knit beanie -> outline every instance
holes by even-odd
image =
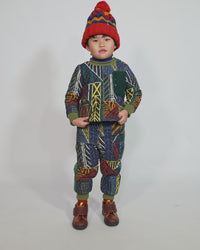
[[[116,46],[115,50],[119,48],[120,44],[120,40],[119,35],[117,31],[116,24],[116,22],[114,18],[110,13],[110,8],[108,4],[104,1],[99,1],[101,2],[98,2],[94,10],[90,15],[87,21],[86,27],[83,36],[82,41],[82,45],[85,49],[86,48],[86,44],[88,39],[92,36],[100,34],[107,35],[114,39]]]

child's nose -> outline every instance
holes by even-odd
[[[102,46],[104,46],[104,41],[102,40],[101,39],[99,45]]]

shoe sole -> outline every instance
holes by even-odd
[[[112,227],[113,226],[117,226],[119,224],[119,220],[118,222],[111,223],[113,222],[107,222],[104,218],[104,223],[108,226]]]
[[[83,226],[79,226],[75,225],[72,223],[73,228],[77,230],[85,230],[83,229],[87,228],[88,224],[87,224]]]
[[[104,223],[108,226],[112,226],[110,227],[114,226],[117,226],[119,224],[119,220],[118,222],[107,222],[104,218]],[[104,215],[103,210],[102,212],[103,217]]]

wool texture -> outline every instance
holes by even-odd
[[[120,173],[121,169],[121,161],[124,149],[124,125],[119,125],[119,112],[124,109],[128,111],[129,116],[135,112],[141,100],[142,93],[138,84],[135,76],[127,64],[118,59],[114,58],[107,62],[99,62],[91,60],[77,66],[73,74],[65,96],[66,112],[67,116],[71,122],[75,119],[81,117],[89,117],[89,125],[84,128],[77,127],[76,147],[77,155],[77,161],[74,168],[74,189],[80,200],[80,197],[88,197],[88,193],[92,191],[93,179],[97,174],[100,161],[100,169],[102,174],[101,183],[101,190],[104,194],[104,198],[114,197],[118,191],[121,177]]]
[[[108,4],[104,1],[100,1],[96,6],[88,18],[85,30],[82,39],[82,45],[85,49],[86,47],[87,41],[90,37],[95,35],[102,34],[107,35],[114,39],[116,46],[115,50],[119,48],[120,44],[120,39],[116,26],[116,22],[114,18],[110,13],[110,8]]]
[[[141,100],[142,94],[135,76],[127,64],[118,59],[114,58],[111,61],[102,63],[91,60],[77,66],[73,74],[67,91],[65,100],[67,116],[71,121],[79,117],[89,117],[89,122],[97,122],[118,121],[119,119],[118,115],[120,111],[124,109],[128,111],[129,117],[134,112],[135,112]]]
[[[105,194],[112,196],[117,194],[120,182],[121,159],[123,154],[124,148],[124,126],[120,125],[116,122],[106,122],[102,123],[93,123],[85,128],[77,128],[77,141],[76,145],[77,157],[77,162],[74,169],[75,175],[75,184],[74,188],[77,193],[82,195],[89,193],[92,189],[92,180],[96,175],[98,171],[99,166],[98,165],[100,160],[100,167],[102,175],[101,182],[101,191]]]

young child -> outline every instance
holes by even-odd
[[[89,17],[87,23],[82,40],[82,46],[88,50],[92,56],[91,60],[77,66],[72,76],[66,95],[66,112],[71,124],[77,127],[77,137],[76,141],[77,161],[74,168],[75,176],[75,183],[74,188],[77,195],[77,202],[74,208],[74,216],[72,224],[75,229],[83,229],[87,227],[88,199],[89,193],[92,189],[92,182],[97,173],[99,161],[102,175],[101,182],[101,189],[103,196],[102,210],[105,224],[109,226],[116,226],[119,222],[114,197],[118,192],[120,181],[120,177],[121,161],[124,149],[124,125],[131,114],[135,112],[141,100],[142,94],[135,77],[128,65],[120,60],[113,57],[113,52],[120,47],[120,39],[116,27],[116,21],[110,13],[110,7],[105,1],[101,1],[96,6],[94,10]]]

